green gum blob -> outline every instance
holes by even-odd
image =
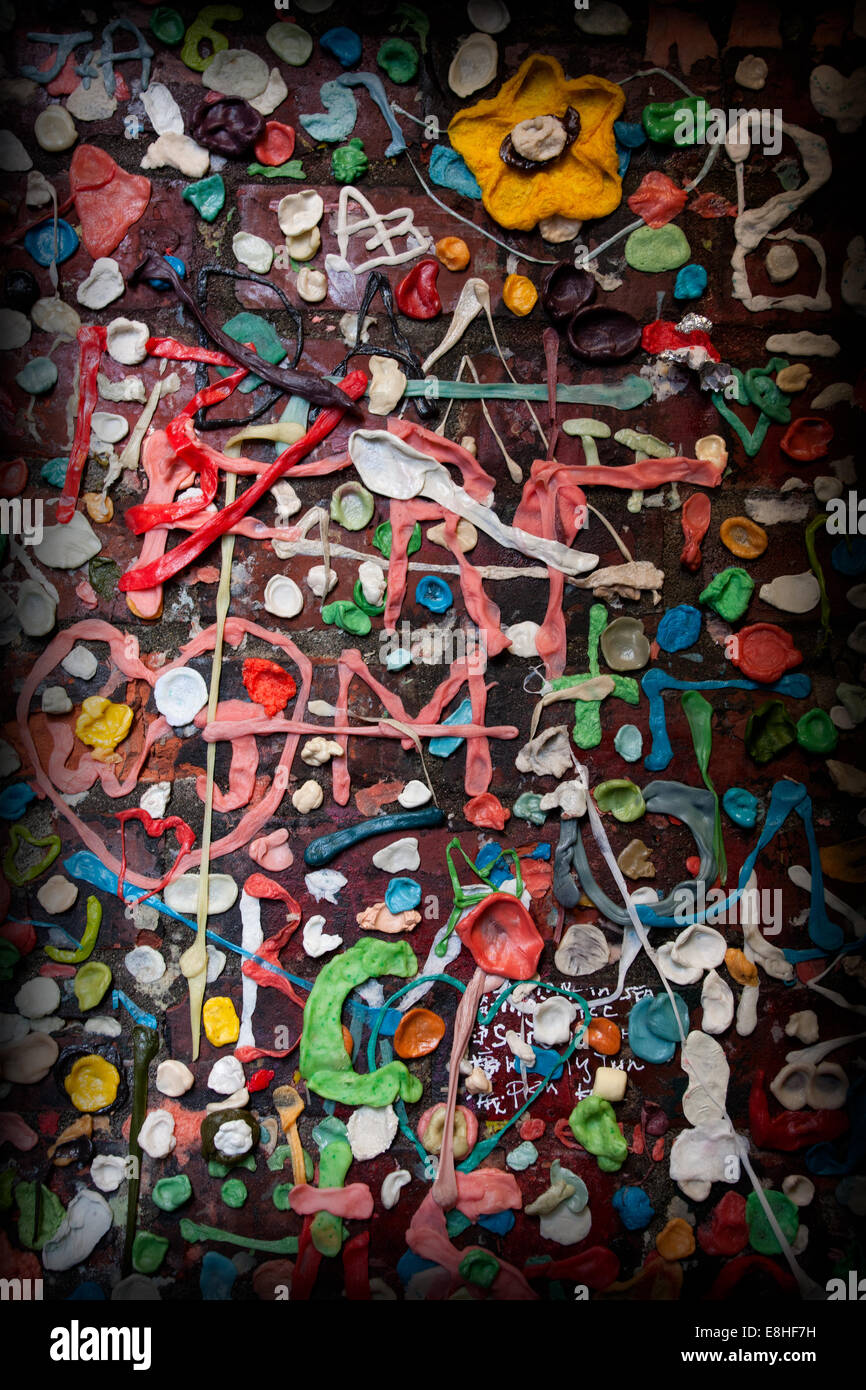
[[[514,816],[535,825],[543,825],[546,820],[546,813],[540,809],[541,798],[539,794],[524,792],[513,803],[512,811]]]
[[[781,1253],[781,1247],[768,1221],[757,1194],[752,1192],[746,1200],[746,1222],[749,1234],[749,1243],[759,1254],[776,1255]],[[799,1216],[797,1206],[782,1192],[765,1189],[763,1193],[788,1243],[795,1241],[799,1224]]]
[[[101,961],[90,961],[77,970],[73,983],[73,989],[80,1008],[82,1012],[92,1009],[101,1001],[111,984],[112,974],[108,966]]]
[[[178,43],[183,39],[185,31],[185,23],[181,15],[171,7],[161,6],[152,13],[149,28],[156,38],[167,45],[172,46]]]
[[[336,626],[343,631],[353,635],[366,636],[372,629],[371,617],[352,601],[343,599],[324,606],[321,611],[323,621]]]
[[[499,1272],[500,1266],[498,1259],[490,1252],[479,1248],[468,1251],[461,1261],[457,1271],[465,1281],[486,1289],[491,1287]]]
[[[626,240],[624,252],[627,263],[635,270],[648,273],[657,273],[675,269],[685,264],[691,258],[691,250],[684,233],[675,223],[669,223],[659,228],[644,226],[637,228]]]
[[[617,753],[626,761],[632,763],[640,760],[643,749],[643,737],[641,732],[634,724],[624,724],[618,729],[614,739],[614,746]]]
[[[648,138],[658,143],[675,144],[682,146],[694,144],[697,139],[704,140],[706,129],[705,99],[684,96],[670,102],[651,103],[643,108],[641,119]],[[689,113],[693,119],[687,123],[684,118]]]
[[[88,578],[91,585],[99,595],[107,600],[113,600],[117,592],[117,586],[120,576],[120,568],[114,561],[102,556],[94,556],[88,563]]]
[[[819,708],[815,708],[804,713],[798,721],[796,727],[797,742],[807,753],[828,754],[834,750],[838,742],[838,732],[827,712]]]
[[[600,1170],[604,1172],[617,1172],[627,1159],[628,1149],[626,1141],[619,1129],[613,1108],[609,1102],[599,1097],[590,1096],[577,1103],[567,1122],[575,1138],[587,1151],[595,1156]]]
[[[756,708],[747,721],[744,738],[746,750],[753,761],[761,765],[768,763],[795,743],[797,736],[796,728],[780,700],[766,702]]]
[[[377,62],[392,82],[403,85],[411,82],[417,74],[419,63],[418,54],[413,45],[406,40],[392,36],[384,41],[377,52]]]
[[[326,1145],[321,1152],[319,1164],[319,1187],[342,1188],[353,1159],[351,1148],[346,1139],[336,1139]],[[323,1256],[332,1257],[339,1253],[343,1240],[343,1221],[332,1213],[324,1212],[316,1213],[311,1224],[310,1232],[313,1245]]]
[[[618,822],[625,823],[633,822],[644,815],[646,808],[643,796],[637,785],[627,779],[610,779],[597,785],[593,790],[593,796],[597,806],[602,813],[609,811]]]
[[[254,162],[247,167],[247,175],[262,177],[269,179],[282,179],[286,178],[301,181],[306,180],[306,174],[301,161],[296,158],[277,166],[269,166]]]
[[[189,1178],[184,1174],[179,1174],[175,1176],[159,1179],[155,1185],[151,1194],[154,1204],[160,1209],[166,1212],[172,1212],[178,1209],[192,1197],[192,1188]]]
[[[191,204],[205,222],[212,223],[223,209],[226,199],[226,189],[221,175],[215,174],[186,186],[182,193],[182,198]]]
[[[392,529],[390,521],[386,521],[376,527],[373,536],[373,544],[385,558],[390,558],[392,545]],[[416,522],[413,528],[407,547],[407,554],[411,555],[420,550],[422,543],[422,534],[420,523]]]
[[[41,1185],[38,1223],[36,1217],[36,1185],[32,1182],[19,1182],[14,1188],[14,1197],[19,1213],[17,1225],[19,1241],[26,1249],[40,1251],[45,1243],[54,1236],[64,1220],[65,1210],[58,1197],[45,1185]]]
[[[353,600],[356,606],[369,616],[377,616],[382,614],[385,610],[385,602],[377,606],[372,604],[365,598],[362,585],[360,580],[356,580],[353,592]]]
[[[737,620],[746,612],[754,590],[754,582],[749,574],[742,567],[732,566],[722,571],[712,579],[699,596],[699,601],[710,607],[726,621],[731,622]]]
[[[336,181],[343,184],[352,184],[368,170],[369,161],[364,149],[362,140],[358,137],[353,137],[346,145],[337,147],[332,153],[331,162],[332,173]]]
[[[221,1199],[226,1206],[236,1209],[242,1207],[248,1199],[248,1192],[246,1186],[240,1178],[229,1178],[221,1185]]]
[[[154,1274],[160,1267],[168,1250],[169,1242],[167,1238],[161,1237],[147,1231],[138,1231],[135,1237],[132,1249],[132,1265],[136,1272],[147,1275]]]
[[[250,342],[254,345],[257,355],[273,365],[278,365],[286,356],[286,350],[271,323],[258,315],[247,311],[241,311],[223,324],[223,331],[236,342],[245,344]],[[240,383],[238,390],[245,394],[254,390],[263,382],[259,376],[252,374]],[[219,373],[222,377],[230,375],[234,368],[218,368]]]
[[[335,490],[331,497],[330,510],[331,518],[346,529],[352,531],[362,531],[369,523],[375,511],[375,500],[372,494],[358,482],[350,482],[342,485]]]

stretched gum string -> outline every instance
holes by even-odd
[[[588,770],[572,755],[577,773],[587,792],[587,808],[590,827],[597,846],[611,871],[634,929],[648,957],[658,973],[669,999],[683,1051],[686,1045],[686,1039],[669,981],[659,966],[657,956],[650,944],[646,930],[640,920],[628,892],[627,886],[614,856],[600,816],[593,803],[589,787]],[[745,1145],[740,1144],[725,1106],[722,1102],[719,1106],[720,1117],[728,1122],[735,1139],[739,1158],[748,1176],[769,1225],[804,1298],[811,1299],[825,1296],[817,1284],[801,1269],[772,1209],[745,1150]],[[690,1057],[689,1069],[711,1104],[717,1104],[712,1091]]]
[[[159,675],[184,666],[189,659],[211,649],[214,633],[213,627],[202,632],[183,648],[180,657],[157,672],[152,671],[138,659],[138,643],[128,647],[128,636],[110,624],[94,619],[87,619],[66,629],[56,637],[35,664],[22,689],[16,709],[16,716],[22,744],[32,762],[35,780],[86,847],[112,872],[119,873],[120,864],[96,833],[79,817],[58,790],[43,766],[29,728],[30,701],[41,680],[79,640],[108,642],[115,665],[128,677],[145,680],[152,687]],[[285,784],[282,780],[290,771],[300,738],[299,734],[289,732],[278,766],[282,769],[261,801],[245,813],[236,828],[211,846],[211,862],[246,845],[272,816],[284,794]],[[303,716],[312,685],[313,670],[309,661],[288,637],[241,618],[228,617],[226,639],[236,646],[245,632],[285,651],[300,669],[301,679],[295,708],[299,718]],[[126,879],[137,887],[155,889],[158,881],[129,870]],[[201,850],[192,850],[187,863],[188,870],[197,867],[201,859]]]

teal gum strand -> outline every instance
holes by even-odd
[[[431,982],[441,982],[451,985],[462,994],[467,986],[448,975],[436,973],[418,977],[400,988],[384,1002],[373,1025],[367,1049],[368,1066],[371,1071],[377,1069],[376,1052],[382,1020],[398,999],[421,984]],[[457,1167],[459,1172],[472,1172],[489,1155],[501,1140],[503,1134],[515,1124],[549,1085],[549,1077],[545,1076],[523,1105],[495,1135],[476,1144],[470,1155]],[[583,1022],[574,1035],[571,1044],[559,1057],[558,1067],[568,1061],[582,1041],[590,1021],[589,1005],[581,994],[543,982],[539,987],[578,1003],[583,1015]],[[429,1162],[431,1157],[423,1147],[412,1129],[403,1101],[398,1098],[394,1104],[401,1130],[417,1150],[430,1180],[436,1175]],[[482,1026],[489,1026],[504,1003],[521,981],[512,981],[499,994],[487,1014],[479,1014],[478,1021]]]

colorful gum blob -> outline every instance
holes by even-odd
[[[423,1057],[435,1051],[444,1036],[446,1029],[445,1021],[438,1015],[428,1009],[417,1008],[408,1011],[404,1016],[394,1035],[394,1046],[397,1056],[406,1059]]]
[[[120,1083],[120,1075],[116,1068],[99,1054],[91,1054],[75,1061],[64,1079],[64,1087],[76,1109],[85,1112],[98,1112],[113,1104],[117,1096]]]
[[[768,543],[767,531],[746,517],[738,516],[725,519],[720,528],[720,536],[723,543],[730,552],[738,558],[750,560],[759,557],[766,550]]]

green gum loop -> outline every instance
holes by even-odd
[[[370,938],[359,942],[327,963],[320,972],[307,1001],[299,1055],[300,1072],[315,1093],[343,1104],[381,1107],[392,1103],[398,1094],[410,1104],[420,1100],[423,1085],[402,1062],[393,1061],[375,1071],[362,1075],[354,1072],[343,1042],[341,1023],[342,1006],[348,993],[372,977],[389,974],[409,979],[416,974],[418,966],[416,955],[406,942],[384,942]]]
[[[466,893],[460,884],[457,870],[453,862],[452,856],[455,849],[460,853],[471,871],[491,889],[497,891],[488,872],[479,868],[463,849],[456,836],[446,847],[446,860],[453,893],[453,907],[441,940],[436,944],[435,953],[441,957],[446,954],[448,941],[463,911],[479,902],[486,894],[480,893]],[[523,892],[523,881],[519,858],[514,850],[505,850],[499,858],[511,858],[514,865],[514,875],[516,887],[516,898],[520,898]]]
[[[755,407],[775,423],[788,424],[791,418],[790,397],[777,386],[771,374],[787,368],[789,364],[786,359],[773,357],[764,368],[749,368],[744,375],[744,384],[748,398]]]
[[[240,7],[232,5],[210,5],[201,10],[187,30],[180,56],[182,63],[193,71],[203,72],[218,53],[228,48],[229,42],[227,37],[211,26],[220,20],[234,22],[241,21],[244,13]],[[202,40],[207,40],[212,49],[211,53],[203,57],[199,51]]]
[[[34,837],[23,822],[18,822],[11,827],[9,833],[9,843],[3,855],[2,864],[4,874],[9,883],[19,887],[33,881],[49,868],[61,852],[61,841],[59,836]],[[18,870],[16,863],[16,856],[19,844],[23,841],[37,848],[46,848],[47,852],[42,859],[25,870]]]
[[[87,960],[95,947],[102,918],[101,904],[95,896],[89,895],[86,904],[86,920],[85,929],[78,948],[73,950],[62,950],[52,946],[45,947],[45,954],[51,959],[60,963],[78,964]],[[109,972],[109,982],[111,977]]]

